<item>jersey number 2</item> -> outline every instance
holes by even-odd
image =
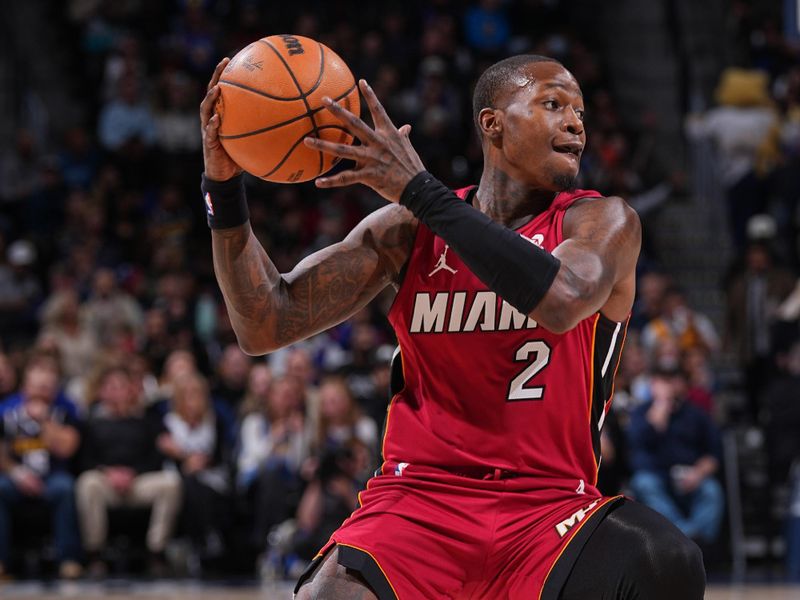
[[[508,401],[542,400],[544,390],[544,386],[525,387],[528,382],[547,366],[550,356],[550,347],[542,340],[525,342],[516,352],[515,362],[530,362],[510,383],[507,397]]]

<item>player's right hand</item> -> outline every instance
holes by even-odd
[[[218,82],[222,72],[231,60],[226,57],[221,60],[216,67],[207,88],[207,93],[200,106],[200,116],[203,147],[204,168],[206,177],[215,181],[222,181],[227,180],[239,174],[243,171],[230,157],[224,149],[219,139],[220,116],[215,109],[220,93]]]

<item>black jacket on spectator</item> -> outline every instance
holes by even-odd
[[[160,419],[144,416],[134,416],[122,418],[110,418],[98,415],[90,418],[83,426],[82,467],[87,470],[105,466],[124,466],[132,468],[138,473],[161,470],[164,458],[157,448],[156,439],[165,429]]]

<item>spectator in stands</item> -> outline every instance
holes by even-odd
[[[3,208],[4,216],[13,218],[21,213],[26,203],[40,191],[44,184],[42,172],[43,171],[44,157],[38,146],[36,138],[33,132],[26,129],[20,129],[16,132],[14,147],[12,151],[0,155],[0,204]]]
[[[358,492],[362,486],[360,475],[363,466],[357,457],[366,453],[355,449],[351,446],[344,446],[323,454],[314,477],[305,489],[296,513],[296,531],[293,542],[287,554],[294,554],[306,561],[310,561],[338,527],[358,506]],[[354,442],[355,447],[360,443]]]
[[[191,540],[195,550],[202,558],[217,559],[224,550],[222,534],[226,511],[226,499],[229,489],[229,473],[226,465],[227,449],[224,428],[213,412],[207,381],[200,374],[190,373],[179,377],[174,381],[171,409],[164,418],[166,431],[158,437],[158,446],[162,453],[170,459],[172,468],[180,473],[183,483],[183,504],[182,515],[183,529]]]
[[[374,391],[372,376],[375,360],[375,351],[379,343],[379,334],[377,329],[366,316],[358,319],[353,319],[352,330],[350,337],[350,351],[347,363],[338,369],[338,373],[344,377],[348,387],[355,398],[361,399],[369,397]],[[361,311],[367,316],[368,311]]]
[[[688,384],[687,393],[687,399],[713,417],[715,409],[715,396],[717,385],[712,367],[710,363],[710,353],[705,348],[695,347],[687,350],[682,354],[681,365],[682,369],[686,375]]]
[[[286,361],[286,374],[298,378],[305,386],[307,395],[309,392],[309,388],[315,387],[318,375],[317,369],[313,361],[309,348],[301,345],[294,345],[289,348],[289,352]]]
[[[76,579],[83,572],[80,563],[81,548],[75,509],[74,480],[70,472],[70,460],[76,452],[80,442],[75,407],[67,400],[59,397],[59,374],[51,361],[34,358],[25,369],[21,392],[0,404],[0,576],[4,573],[10,557],[11,511],[13,507],[24,505],[34,499],[44,501],[51,512],[54,542],[61,578]]]
[[[65,132],[63,140],[64,144],[63,150],[60,154],[59,161],[61,177],[68,188],[86,190],[90,189],[97,172],[100,157],[92,144],[92,139],[86,129],[79,127],[71,127]]]
[[[269,529],[295,513],[301,487],[300,470],[309,454],[309,442],[302,410],[303,403],[302,386],[296,379],[285,376],[272,380],[265,403],[260,411],[247,415],[242,422],[239,438],[239,450],[237,460],[237,487],[241,495],[245,496],[255,512],[254,543],[257,547],[264,547]]]
[[[161,399],[169,401],[173,397],[175,382],[183,376],[189,375],[197,372],[196,360],[190,351],[181,349],[171,351],[164,362],[159,383],[159,395]]]
[[[80,313],[80,303],[76,292],[70,288],[56,293],[47,300],[41,314],[42,329],[39,335],[40,340],[45,339],[49,340],[57,347],[62,359],[61,363],[66,378],[85,376],[91,368],[98,350],[98,345],[93,330],[87,327]]]
[[[162,373],[165,369],[165,364],[169,355],[174,348],[174,339],[168,328],[167,316],[162,308],[152,307],[144,315],[143,342],[141,346],[142,352],[157,373]]]
[[[724,509],[724,498],[721,486],[716,476],[719,467],[720,445],[719,431],[705,412],[686,401],[687,382],[683,373],[677,368],[657,368],[651,377],[652,400],[636,409],[631,416],[628,432],[628,438],[632,475],[629,486],[636,498],[664,515],[688,536],[698,541],[708,543],[716,541]]]
[[[384,423],[386,417],[388,405],[391,398],[391,375],[392,359],[395,349],[393,345],[383,344],[374,351],[373,367],[370,376],[372,385],[369,394],[358,399],[360,407],[366,416],[370,417],[379,427]]]
[[[748,242],[743,269],[733,275],[727,286],[726,340],[737,355],[745,377],[745,388],[751,418],[756,422],[760,416],[759,396],[770,375],[775,371],[772,362],[773,349],[773,326],[776,321],[778,305],[787,298],[794,288],[796,279],[792,273],[776,264],[768,244],[760,240]]]
[[[652,320],[658,317],[662,312],[662,306],[666,290],[671,285],[669,277],[658,271],[648,271],[638,278],[637,285],[637,295],[633,309],[630,327],[635,330],[640,330]]]
[[[162,98],[162,105],[156,116],[158,145],[167,153],[175,155],[200,151],[201,147],[200,131],[197,125],[197,117],[195,107],[196,85],[184,72],[174,72],[167,75],[163,83]]]
[[[32,270],[37,259],[36,247],[29,241],[21,238],[9,244],[6,254],[6,264],[0,263],[0,343],[7,345],[33,339],[37,328],[36,313],[42,294],[40,285]]]
[[[677,286],[673,285],[665,290],[661,303],[661,309],[658,315],[647,324],[642,331],[641,341],[646,351],[652,354],[655,345],[666,337],[672,337],[678,342],[678,346],[681,352],[697,347],[707,351],[717,351],[720,345],[719,338],[711,320],[705,315],[690,308],[682,291]]]
[[[363,468],[359,475],[367,478],[377,455],[378,435],[376,423],[370,418],[362,414],[345,379],[339,376],[331,375],[323,378],[319,387],[320,401],[320,411],[318,427],[314,444],[315,452],[320,456],[327,451],[347,446],[354,440],[360,442],[360,451],[366,452],[366,458],[361,461]]]
[[[766,199],[764,173],[759,173],[756,168],[757,155],[762,145],[766,142],[771,129],[778,124],[778,116],[768,92],[768,75],[762,71],[728,68],[723,72],[715,93],[718,106],[701,115],[691,115],[687,121],[687,132],[691,137],[710,139],[716,147],[720,173],[720,180],[726,192],[734,242],[741,249],[745,247],[747,221],[753,215],[763,211]]]
[[[273,378],[272,370],[268,364],[264,363],[256,363],[250,370],[247,387],[240,408],[240,413],[243,417],[255,412],[261,411],[266,404],[269,391]]]
[[[138,302],[130,294],[119,288],[114,270],[102,268],[96,271],[93,278],[92,291],[85,305],[87,324],[102,347],[107,347],[116,342],[118,336],[132,334],[137,335],[141,330],[144,319],[142,310]]]
[[[244,353],[237,344],[229,344],[224,349],[217,368],[217,372],[212,385],[211,392],[214,400],[226,405],[230,410],[236,412],[245,394],[250,369],[252,365],[252,359]]]
[[[108,523],[108,509],[116,507],[152,507],[146,539],[151,572],[156,575],[163,574],[166,566],[164,552],[177,518],[181,500],[181,479],[176,472],[163,469],[164,456],[157,449],[157,438],[164,430],[163,422],[146,417],[127,367],[113,366],[106,369],[101,375],[97,392],[97,410],[84,424],[83,472],[78,479],[76,490],[78,511],[85,549],[88,555],[90,573],[95,576],[105,575],[105,565],[102,554],[106,544]]]
[[[623,427],[627,426],[629,413],[637,407],[650,399],[650,377],[647,358],[640,342],[640,335],[635,331],[629,331],[627,335],[615,381],[615,386],[612,409],[624,414],[619,417]]]
[[[178,187],[174,185],[167,185],[161,189],[158,198],[158,203],[148,219],[148,239],[152,248],[152,269],[158,273],[173,272],[159,279],[159,304],[163,303],[171,324],[185,319],[184,314],[173,315],[178,300],[186,300],[183,293],[186,288],[183,278],[175,273],[185,267],[187,238],[192,226],[192,214]],[[164,289],[169,294],[165,299]],[[166,299],[166,304],[160,301]]]
[[[147,103],[141,99],[140,84],[136,76],[130,72],[120,77],[117,87],[117,95],[108,102],[102,109],[99,117],[98,132],[101,144],[105,149],[113,152],[121,150],[127,145],[134,143],[145,146],[152,146],[156,140],[156,123],[153,115]]]

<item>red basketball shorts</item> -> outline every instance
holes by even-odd
[[[385,464],[381,475],[374,477],[360,496],[361,506],[337,530],[298,583],[298,590],[313,569],[336,544],[339,549],[339,563],[360,573],[382,600],[390,599],[409,600],[555,600],[584,544],[608,510],[619,498],[602,497],[595,488],[575,480],[551,480],[493,472],[465,475],[428,467]]]

